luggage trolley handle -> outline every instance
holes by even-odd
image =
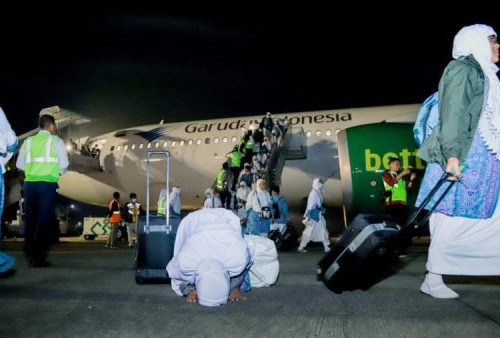
[[[169,173],[170,151],[148,151],[147,156],[147,169],[146,192],[146,218],[145,233],[148,233],[153,230],[149,223],[150,219],[150,160],[151,156],[156,154],[161,155],[166,155],[166,209],[165,215],[166,219],[166,226],[158,226],[162,229],[157,229],[160,231],[164,231],[168,234],[172,231],[172,227],[170,223],[169,192]],[[153,226],[156,228],[157,226]]]
[[[413,229],[410,225],[416,221],[420,214],[424,209],[432,198],[438,191],[445,182],[450,182],[450,183],[439,197],[434,205],[430,209],[423,219],[419,221],[414,225],[414,229],[419,227],[423,224],[430,218],[431,214],[436,208],[452,187],[456,181],[448,179],[454,175],[446,171],[441,177],[434,187],[423,201],[419,207],[411,215],[403,227],[403,230],[409,228]]]

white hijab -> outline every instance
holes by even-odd
[[[461,29],[455,36],[453,46],[453,58],[457,59],[472,54],[475,59],[479,64],[485,76],[485,88],[484,92],[485,98],[482,112],[478,127],[480,133],[489,149],[496,154],[496,158],[500,160],[500,82],[496,74],[499,69],[492,61],[492,49],[488,37],[497,34],[491,27],[481,24],[475,24]]]
[[[306,215],[307,211],[313,209],[317,207],[321,207],[323,202],[323,199],[321,191],[319,188],[319,183],[320,179],[318,178],[314,178],[312,184],[312,189],[308,197],[306,211],[304,215]]]
[[[15,133],[12,129],[10,124],[7,119],[5,114],[2,108],[0,106],[0,166],[3,174],[5,171],[5,165],[13,155],[13,151],[8,151],[8,147],[9,148],[17,144],[17,138]]]
[[[260,179],[258,180],[257,181],[256,188],[256,192],[258,197],[258,201],[261,207],[264,206],[269,206],[271,205],[270,200],[270,195],[268,191],[260,188],[260,183],[265,181],[264,179]]]

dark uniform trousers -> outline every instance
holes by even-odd
[[[25,200],[25,253],[30,260],[37,261],[41,261],[45,260],[50,245],[55,215],[55,210],[58,194],[58,184],[54,182],[25,182],[24,186]]]

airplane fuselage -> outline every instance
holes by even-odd
[[[240,140],[243,135],[243,129],[248,130],[251,125],[258,126],[262,116],[252,116],[166,124],[148,125],[116,131],[93,138],[89,141],[90,147],[98,143],[101,149],[99,161],[104,171],[86,174],[71,171],[60,177],[60,194],[70,198],[92,204],[107,205],[111,199],[114,191],[119,191],[123,201],[128,200],[129,193],[136,192],[140,201],[145,205],[146,197],[146,160],[148,151],[157,150],[166,150],[170,152],[170,186],[180,185],[183,208],[194,209],[201,207],[204,199],[204,189],[211,187],[222,164],[226,159],[226,155]],[[282,175],[281,191],[291,206],[298,206],[309,193],[313,178],[318,177],[326,179],[323,194],[325,204],[333,206],[343,206],[342,189],[340,179],[336,132],[352,126],[386,121],[390,122],[413,121],[419,105],[401,105],[376,107],[308,112],[272,115],[278,117],[287,117],[292,128],[303,128],[307,149],[307,159],[286,160]],[[151,187],[150,196],[153,209],[155,208],[159,192],[165,185],[165,159],[154,157],[151,164]]]

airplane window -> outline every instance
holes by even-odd
[[[143,149],[143,144],[141,144],[143,143],[139,144],[139,149]]]
[[[206,138],[205,140],[205,144],[209,144],[210,142],[210,138]]]
[[[201,144],[201,139],[197,139],[196,144],[199,144],[197,145]]]
[[[229,140],[227,139],[229,138],[225,137],[221,140],[225,143]]]
[[[166,148],[167,146],[167,144],[166,140],[163,144],[163,147]]]
[[[157,142],[155,144],[155,148],[158,148],[160,144],[161,143]]]
[[[115,148],[113,145],[110,149],[110,151],[114,151],[114,147]]]
[[[233,136],[231,139],[231,140],[233,143],[236,142],[236,136]]]
[[[124,150],[128,150],[128,145],[125,145],[124,148]]]
[[[117,151],[120,151],[121,149],[121,145],[117,146]]]
[[[147,148],[150,149],[152,145],[150,144],[152,143],[148,143]]]
[[[214,143],[218,143],[219,142],[219,138],[217,137],[214,138]]]
[[[193,140],[191,139],[188,140],[188,145],[192,145],[193,144]]]
[[[326,135],[329,136],[332,134],[331,130],[327,129],[329,130],[326,130]]]
[[[176,145],[176,141],[172,141],[171,146],[174,147]]]
[[[132,144],[131,147],[132,150],[134,150],[136,146],[135,144]]]
[[[321,131],[317,130],[316,132],[316,136],[321,136]]]
[[[311,137],[312,134],[311,131],[307,131],[306,133],[306,137]]]
[[[183,146],[184,144],[184,140],[181,140],[179,143],[180,146]]]

